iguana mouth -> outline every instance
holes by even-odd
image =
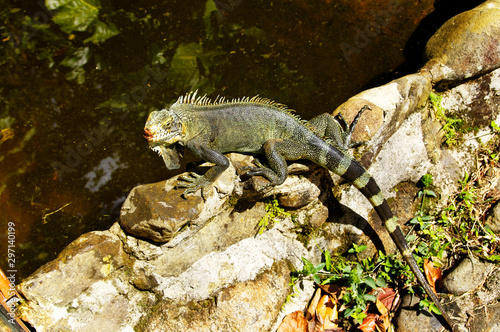
[[[147,128],[146,130],[145,128],[143,137],[149,142],[154,142],[156,139],[153,133],[151,133]]]

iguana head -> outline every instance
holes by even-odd
[[[144,138],[152,145],[156,145],[160,144],[165,145],[171,145],[180,141],[184,138],[185,133],[185,129],[178,116],[172,110],[164,110],[160,111],[153,111],[149,116],[144,129]]]
[[[149,143],[149,147],[160,155],[163,159],[168,169],[176,169],[180,167],[179,160],[179,156],[175,148],[174,143],[181,142],[185,135],[185,128],[177,115],[172,110],[163,110],[161,111],[154,111],[149,116],[144,129],[144,137]]]

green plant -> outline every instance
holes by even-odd
[[[500,261],[499,244],[500,246],[500,238],[484,226],[485,216],[487,212],[496,201],[500,200],[500,196],[489,186],[483,184],[483,178],[489,168],[494,167],[494,161],[489,154],[484,152],[479,155],[479,168],[471,174],[465,172],[463,180],[459,181],[460,185],[460,189],[452,198],[450,203],[441,213],[438,223],[449,226],[447,229],[449,243],[453,246],[455,253],[474,254],[481,258],[493,261]]]
[[[427,308],[429,311],[438,315],[441,315],[441,313],[437,307],[434,303],[429,301],[426,299],[421,299],[419,303],[419,309],[421,310],[425,308]]]
[[[291,217],[291,214],[287,212],[283,208],[279,206],[279,201],[275,198],[268,198],[265,205],[266,214],[261,219],[258,224],[259,228],[259,235],[269,228],[270,223],[278,222],[278,219],[281,218]]]
[[[433,179],[431,174],[426,174],[421,178],[419,182],[422,186],[421,190],[418,192],[417,196],[420,201],[419,210],[415,213],[415,217],[408,222],[413,226],[406,239],[411,243],[415,241],[416,249],[414,252],[417,263],[421,263],[425,259],[429,259],[433,257],[443,258],[444,251],[448,247],[445,242],[444,229],[440,226],[436,227],[436,219],[434,215],[428,211],[430,207],[426,206],[430,199],[438,197],[430,187],[433,183]],[[421,240],[417,241],[417,236],[412,233],[416,226],[418,227],[422,234],[427,236],[427,240],[423,241]]]
[[[403,274],[402,269],[406,269],[404,264],[392,255],[384,255],[380,253],[378,259],[375,261],[370,258],[356,261],[349,261],[342,256],[331,257],[329,251],[325,250],[323,253],[325,261],[317,265],[313,264],[305,258],[302,258],[304,265],[303,270],[295,272],[292,276],[292,280],[295,281],[300,278],[306,278],[310,277],[318,284],[323,285],[335,283],[343,288],[343,292],[339,300],[343,309],[343,317],[346,319],[353,318],[357,323],[361,323],[366,316],[366,310],[369,302],[376,302],[376,297],[370,293],[374,289],[381,287],[387,287],[387,283],[399,283],[401,280],[401,276],[407,276],[406,270]],[[349,252],[357,255],[366,249],[366,245],[360,245],[354,244]]]
[[[451,117],[447,116],[448,110],[441,105],[442,101],[442,96],[433,92],[430,92],[429,99],[432,107],[435,111],[437,117],[441,122],[443,126],[442,131],[443,129],[445,139],[444,143],[448,146],[456,146],[461,140],[459,134],[461,131],[464,124],[463,120],[456,118]]]
[[[449,198],[449,204],[441,210],[428,211],[425,201],[436,197],[435,193],[424,186],[418,195],[422,200],[419,209],[410,223],[418,232],[419,238],[415,235],[408,236],[408,240],[413,241],[415,246],[414,255],[419,264],[425,259],[433,259],[434,265],[443,266],[443,260],[447,257],[446,252],[451,252],[453,256],[474,254],[481,258],[492,261],[500,261],[498,249],[500,242],[499,237],[484,226],[485,216],[494,203],[500,200],[500,196],[489,183],[495,183],[494,178],[484,182],[484,177],[491,168],[498,168],[497,154],[492,155],[491,150],[498,151],[498,140],[489,148],[485,147],[478,153],[477,160],[478,169],[471,173],[465,172],[463,179],[459,181],[459,190]],[[427,177],[420,183],[432,184]],[[496,178],[500,177],[497,173]]]

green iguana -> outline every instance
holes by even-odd
[[[347,125],[343,119],[338,120],[329,114],[322,114],[307,122],[301,120],[284,105],[259,97],[236,99],[229,101],[219,97],[213,102],[205,96],[197,97],[195,92],[180,97],[168,110],[156,111],[150,114],[144,129],[146,138],[150,147],[162,156],[167,168],[172,169],[179,168],[179,158],[176,148],[179,144],[186,147],[202,159],[216,164],[201,176],[195,173],[182,177],[177,186],[186,187],[183,195],[195,192],[200,189],[206,191],[229,165],[229,161],[222,153],[235,152],[265,154],[269,168],[256,161],[256,167],[246,167],[249,176],[262,175],[270,181],[269,186],[281,185],[286,179],[288,172],[286,160],[307,159],[337,174],[355,186],[370,202],[384,223],[386,228],[424,289],[440,310],[448,324],[452,327],[453,323],[445,311],[420,270],[413,256],[406,240],[381,191],[372,176],[355,160],[346,152],[351,146],[351,134],[361,114],[368,106],[362,108],[351,125]]]

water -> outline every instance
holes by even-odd
[[[18,281],[52,259],[69,243],[85,232],[106,229],[116,221],[121,203],[135,185],[163,180],[175,174],[166,170],[160,157],[148,149],[141,133],[149,111],[167,106],[181,94],[197,89],[203,94],[237,97],[260,95],[286,104],[306,119],[324,112],[331,112],[341,103],[362,89],[398,76],[420,64],[421,39],[452,14],[440,0],[441,16],[433,12],[434,1],[362,1],[252,1],[248,0],[172,1],[102,1],[96,20],[117,32],[116,36],[95,44],[85,40],[93,35],[91,30],[65,32],[48,17],[57,13],[46,9],[41,3],[14,1],[1,7],[2,28],[0,91],[0,128],[2,132],[0,150],[0,241],[4,255],[0,261],[3,270],[16,270]],[[433,23],[422,28],[421,21],[433,18]],[[9,239],[11,244],[11,257],[7,256]],[[418,39],[408,47],[407,42],[413,38]],[[405,53],[414,63],[405,62]]]

